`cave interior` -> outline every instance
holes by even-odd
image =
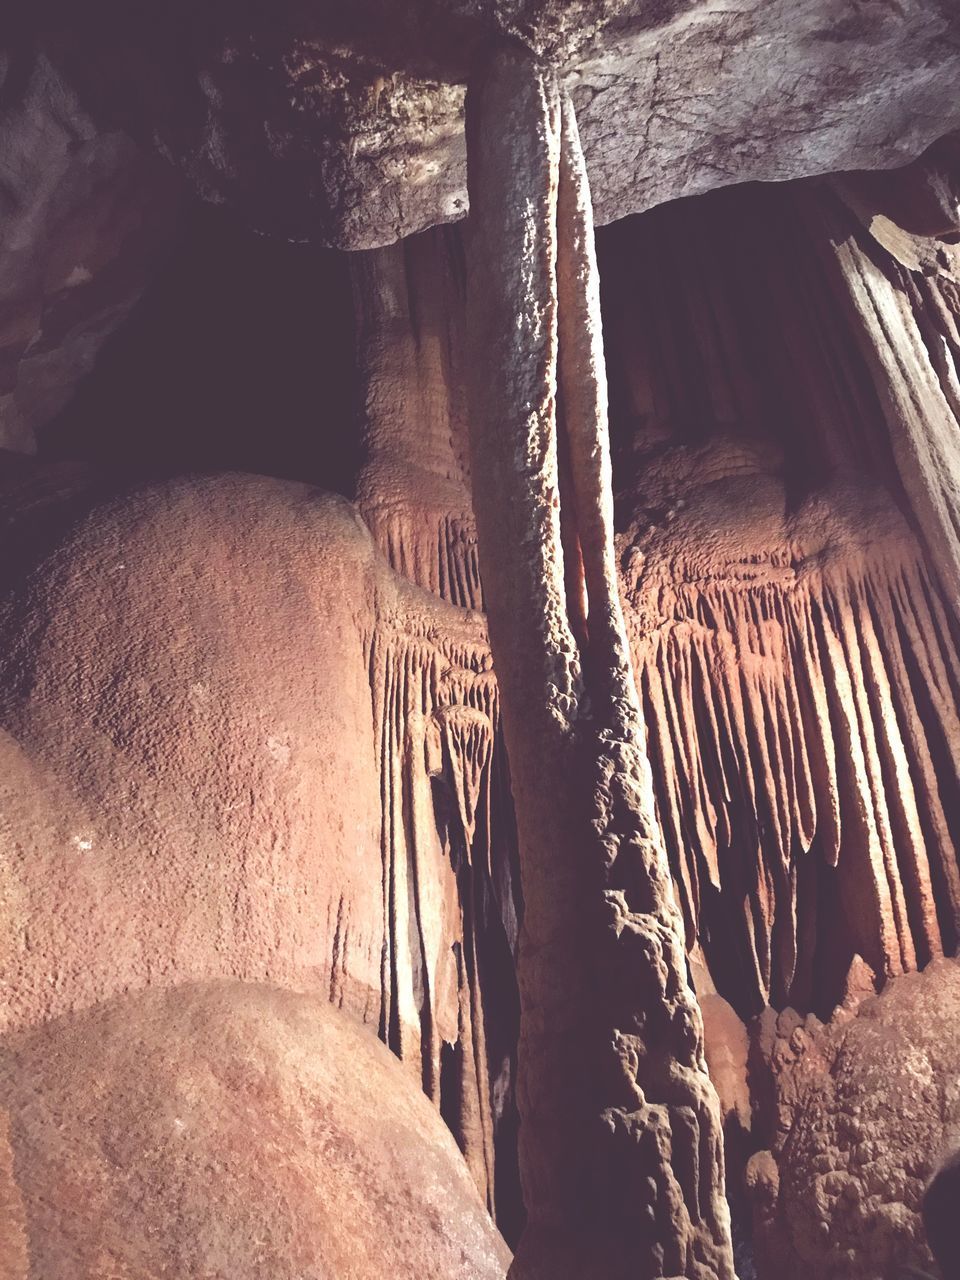
[[[448,1280],[887,1280],[960,1274],[960,106],[960,15],[951,0],[736,0],[573,0],[276,0],[44,3],[13,4],[0,62],[0,1280]]]

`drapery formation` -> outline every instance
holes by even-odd
[[[396,618],[373,632],[368,642],[376,757],[381,781],[384,942],[381,971],[381,1037],[420,1074],[425,1092],[437,1103],[454,1132],[489,1210],[496,1212],[496,1128],[510,1123],[516,1031],[512,969],[517,930],[508,784],[494,750],[499,720],[498,694],[482,627],[468,614],[458,629],[454,612],[444,610],[435,632],[413,626],[401,605]],[[484,992],[497,1011],[490,1044]]]
[[[495,680],[481,619],[461,614],[466,643],[452,642],[456,612],[448,610],[431,638],[411,634],[402,618],[372,640],[370,668],[384,819],[382,845],[386,911],[381,1034],[405,1060],[422,1062],[424,1089],[437,1102],[457,1137],[483,1196],[507,1236],[515,1236],[522,1218],[516,1171],[515,1071],[517,1020],[515,961],[520,895],[515,873],[516,840]],[[392,246],[354,255],[352,263],[362,389],[361,422],[365,459],[358,486],[358,506],[388,562],[405,578],[464,611],[483,606],[470,490],[465,395],[465,270],[459,229],[440,228]]]
[[[605,337],[611,376],[618,571],[657,812],[697,982],[704,974],[746,1017],[768,1002],[827,1014],[840,997],[850,964],[859,953],[879,980],[955,951],[960,923],[957,851],[960,846],[960,674],[952,579],[958,288],[955,249],[932,250],[921,264],[901,261],[841,203],[832,185],[808,183],[729,190],[666,207],[601,232]],[[481,603],[469,473],[461,230],[446,229],[364,257],[357,268],[368,458],[360,499],[381,546],[398,571],[457,605]],[[623,661],[616,634],[601,624],[603,592],[587,586],[601,457],[575,428],[604,414],[597,397],[596,321],[580,272],[588,242],[575,196],[575,167],[550,126],[551,165],[558,185],[555,239],[532,278],[511,289],[534,319],[525,331],[508,312],[497,323],[515,402],[536,403],[559,347],[557,405],[542,395],[543,421],[560,425],[521,457],[524,471],[549,473],[536,528],[553,538],[546,573],[560,572],[546,596],[552,707],[527,789],[548,771],[548,743],[602,718],[596,673]],[[505,756],[496,713],[493,738],[466,714],[412,694],[422,677],[386,674],[377,716],[416,723],[425,745],[384,751],[383,776],[419,777],[418,812],[430,815],[460,888],[450,938],[490,899],[497,919],[515,921],[515,899],[501,851],[488,877],[472,841],[503,838]],[[480,1185],[488,1192],[489,1135],[504,1097],[501,1045],[490,1049],[485,1103],[480,1038],[473,1032],[486,972],[465,943],[440,965],[458,976],[458,999],[446,1001],[448,1035],[430,1040],[428,1012],[441,998],[418,977],[394,981],[391,972],[418,974],[420,940],[392,951],[383,986],[404,1056],[424,1062],[424,1081],[451,1120]],[[591,924],[573,909],[550,966],[558,1004],[599,980]],[[415,878],[406,817],[414,790],[406,780],[387,786],[396,808],[383,851],[386,868],[399,859],[398,902]],[[482,290],[488,290],[504,229],[473,248]],[[555,893],[556,858],[545,893],[589,903],[596,886],[586,877]],[[527,555],[533,536],[504,516],[495,523],[516,554]],[[512,626],[535,596],[536,569],[510,605]],[[400,905],[389,935],[404,938],[417,910]],[[527,161],[501,127],[515,175]],[[543,665],[523,673],[524,688],[544,687]],[[539,352],[534,373],[520,371],[522,350]],[[601,553],[593,580],[613,581]],[[538,187],[529,208],[550,204]]]
[[[459,607],[483,608],[470,490],[466,419],[465,288],[462,234],[457,227],[441,227],[388,247],[353,255],[351,261],[362,385],[361,426],[365,456],[358,487],[358,505],[393,569]]]
[[[473,346],[470,429],[473,482],[487,609],[517,809],[525,910],[520,961],[522,1016],[520,1053],[521,1173],[529,1220],[511,1274],[526,1277],[731,1277],[732,1270],[718,1105],[704,1065],[699,1010],[686,982],[681,923],[656,822],[641,720],[618,597],[613,551],[604,372],[589,196],[572,107],[562,100],[555,75],[523,50],[500,51],[467,105],[473,227],[467,313]]]
[[[702,944],[715,982],[746,1016],[768,1002],[827,1011],[839,997],[847,967],[857,952],[883,977],[911,970],[956,947],[960,915],[956,836],[945,798],[956,794],[957,698],[960,693],[960,664],[940,585],[909,539],[872,555],[760,565],[748,580],[685,581],[662,591],[634,648],[648,719],[652,765],[691,948]]]
[[[605,310],[613,392],[621,582],[634,660],[645,709],[657,803],[685,920],[688,947],[704,960],[717,987],[746,1017],[768,1002],[828,1013],[841,995],[845,973],[858,952],[880,979],[919,966],[957,946],[957,815],[960,796],[960,667],[948,567],[911,523],[915,482],[904,465],[937,429],[941,512],[950,512],[948,450],[960,436],[947,408],[952,374],[950,299],[956,296],[953,250],[943,248],[937,272],[910,271],[872,238],[829,188],[819,183],[726,191],[658,211],[605,234]],[[879,315],[910,330],[899,337],[879,326]]]

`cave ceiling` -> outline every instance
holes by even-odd
[[[42,47],[104,128],[122,128],[172,161],[204,199],[234,206],[259,231],[351,249],[377,246],[467,214],[464,103],[467,79],[495,35],[507,33],[558,60],[577,110],[597,220],[601,225],[671,199],[746,180],[785,180],[823,172],[901,166],[960,123],[960,105],[954,92],[960,61],[960,15],[950,0],[723,0],[535,0],[319,0],[213,0],[207,3],[102,0],[62,7],[49,0],[30,8],[20,36],[21,55]]]

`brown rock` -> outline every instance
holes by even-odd
[[[960,1125],[960,1097],[956,1085],[960,1045],[960,962],[940,959],[923,972],[894,979],[880,996],[863,999],[855,1016],[838,1017],[824,1028],[813,1019],[778,1020],[769,1061],[779,1106],[772,1150],[755,1156],[748,1167],[748,1185],[753,1189],[760,1274],[797,1280],[814,1274],[827,1280],[861,1280],[866,1276],[895,1280],[908,1265],[930,1267],[921,1214],[924,1187],[945,1154],[955,1149]],[[944,1254],[944,1214],[937,1209],[938,1193],[949,1193],[946,1174],[931,1197],[932,1242]]]
[[[770,1003],[826,1013],[846,998],[842,983],[856,953],[881,980],[957,950],[960,890],[952,813],[960,803],[957,645],[949,622],[952,573],[941,572],[909,520],[864,348],[881,336],[836,301],[840,280],[835,247],[811,210],[832,205],[819,184],[767,185],[719,191],[620,223],[601,235],[605,344],[610,372],[621,586],[637,681],[643,693],[657,804],[691,947],[699,944],[716,988],[747,1019]],[[918,432],[936,428],[955,451],[956,421],[925,357],[913,306],[895,343],[882,339],[890,368],[912,368],[899,381],[904,407],[928,385],[937,414],[912,410]],[[944,354],[944,386],[951,358],[946,331],[955,276],[945,270],[935,283],[943,297],[922,308],[930,351]],[[859,249],[862,270],[886,296],[905,298],[898,263],[876,245]],[[860,227],[832,197],[853,246]],[[939,505],[956,522],[955,480]],[[955,474],[943,455],[940,475]]]
[[[456,1146],[436,1112],[388,1050],[320,999],[253,984],[213,982],[124,997],[25,1034],[7,1036],[0,1045],[0,1099],[12,1154],[13,1186],[0,1148],[0,1203],[18,1202],[18,1212],[0,1226],[16,1242],[25,1233],[29,1269],[10,1272],[11,1280],[40,1275],[46,1280],[154,1280],[161,1275],[183,1280],[383,1280],[383,1276],[489,1280],[504,1276],[510,1255],[486,1214]]]
[[[50,548],[40,548],[5,603],[2,723],[8,734],[0,791],[6,854],[0,871],[6,899],[17,902],[3,955],[4,1027],[42,1019],[145,984],[231,976],[323,991],[364,1019],[379,1022],[383,928],[379,800],[364,633],[376,616],[378,558],[350,504],[301,486],[237,476],[170,483],[97,504]]]
[[[621,1280],[684,1274],[695,1280],[731,1280],[733,1273],[729,1212],[723,1193],[722,1126],[717,1098],[707,1073],[699,1011],[687,980],[682,931],[643,751],[643,727],[617,591],[599,292],[589,191],[573,107],[550,70],[513,47],[498,51],[472,101],[471,192],[474,202],[468,281],[469,336],[476,356],[470,382],[471,467],[492,649],[496,662],[517,812],[525,909],[519,971],[522,1014],[519,1057],[520,1161],[528,1218],[510,1275],[516,1280]]]
[[[481,619],[418,590],[392,574],[351,504],[305,486],[241,475],[184,479],[105,498],[77,468],[49,469],[14,457],[0,509],[8,528],[7,593],[0,606],[4,650],[0,724],[0,1029],[38,1022],[128,990],[220,976],[270,982],[323,995],[380,1034],[442,1108],[493,1208],[496,1124],[510,1125],[515,1026],[512,948],[516,930],[507,823],[489,821],[492,807],[503,813],[505,784],[493,751],[498,704]],[[486,996],[491,1000],[493,1032],[487,1039]]]
[[[152,153],[141,151],[124,132],[99,128],[48,60],[28,49],[0,50],[0,447],[34,451],[38,432],[64,407],[110,333],[127,317],[175,236],[183,189],[178,177]]]
[[[711,1080],[717,1092],[724,1123],[736,1121],[743,1131],[751,1128],[751,1101],[747,1075],[747,1066],[749,1042],[746,1027],[731,1005],[717,993],[709,993],[699,998],[704,1030],[704,1049]]]

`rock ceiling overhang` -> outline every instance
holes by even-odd
[[[205,199],[232,204],[261,231],[350,249],[378,246],[467,213],[463,112],[467,78],[496,31],[546,30],[559,42],[574,33],[576,48],[565,57],[566,79],[577,107],[598,223],[606,223],[666,201],[739,181],[789,179],[840,170],[888,168],[904,164],[960,123],[960,9],[950,0],[569,0],[276,0],[160,4],[158,0],[94,0],[38,19],[47,48],[94,113],[159,147]]]

